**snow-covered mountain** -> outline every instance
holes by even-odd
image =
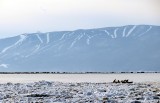
[[[23,34],[18,36],[2,39],[0,39],[0,71],[83,71],[143,71],[160,71],[160,26],[144,25],[126,25],[128,26],[116,27],[110,27],[94,29],[81,29],[73,31],[63,31],[55,32],[41,33]]]

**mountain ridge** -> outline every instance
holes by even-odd
[[[41,33],[22,34],[17,36],[12,37],[3,39],[0,39],[0,71],[60,71],[116,71],[145,70],[159,70],[160,66],[159,64],[160,60],[160,47],[157,46],[160,42],[160,26],[146,25],[126,25],[128,26],[110,27],[101,28],[93,29],[80,29],[73,31],[61,31]],[[124,54],[128,54],[128,58],[126,55]],[[134,52],[138,51],[138,53]],[[140,63],[136,62],[139,61]]]

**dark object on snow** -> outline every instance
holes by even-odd
[[[113,82],[114,83],[120,83],[120,81],[115,79]]]
[[[121,80],[121,81],[115,79],[113,82],[114,83],[132,83],[134,82],[127,80],[129,79],[125,80]]]
[[[32,95],[27,95],[27,97],[49,97],[51,95],[43,94],[30,94]]]
[[[121,80],[121,83],[128,83],[128,80]]]
[[[158,96],[154,96],[153,99],[160,99]]]
[[[92,95],[92,92],[87,92],[87,95]]]
[[[121,83],[134,83],[132,82],[133,81],[129,82],[128,78],[127,80],[121,80]]]
[[[132,101],[134,102],[130,102],[133,103],[142,103],[139,101]]]

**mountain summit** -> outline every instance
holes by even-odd
[[[92,71],[153,71],[159,71],[160,69],[160,26],[146,25],[126,25],[128,26],[114,27],[110,27],[94,29],[81,29],[73,31],[64,31],[54,32],[40,33],[24,34],[13,37],[2,39],[0,39],[0,71],[28,71],[26,72],[33,71],[70,71],[74,72],[75,71],[79,72]]]

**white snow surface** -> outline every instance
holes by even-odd
[[[68,36],[72,36],[74,33],[74,32],[72,32],[68,34],[70,35]]]
[[[116,28],[114,31],[114,38],[117,38],[117,32],[119,28]]]
[[[50,41],[49,33],[46,34],[47,38],[47,45]]]
[[[96,36],[96,35],[91,36],[89,35],[86,36],[88,37],[86,41],[87,45],[89,45],[92,38]]]
[[[126,26],[123,30],[123,34],[122,37],[125,37],[126,33],[125,35],[127,27]]]
[[[69,33],[64,33],[60,39],[59,40],[65,39],[64,38],[66,35],[67,34]]]
[[[36,45],[34,50],[28,55],[25,56],[26,58],[36,53],[36,51],[37,53],[40,48],[40,44],[38,45]]]
[[[3,49],[0,54],[4,53],[11,48],[17,45],[19,45],[28,37],[25,35],[20,35],[20,37],[19,35],[20,39],[12,45],[9,46]]]
[[[54,80],[53,76],[50,75],[52,79],[52,81],[47,81],[44,80],[30,83],[15,83],[7,82],[9,83],[0,84],[0,102],[5,103],[29,103],[33,102],[33,103],[37,102],[42,103],[158,103],[160,96],[160,82],[155,82],[152,78],[152,82],[134,83],[124,83],[100,82],[91,83],[90,80],[92,80],[93,77],[96,78],[95,74],[89,74],[91,75],[85,74],[72,74],[73,77],[69,79],[81,79],[81,78],[89,80],[88,82],[86,82],[76,83],[74,80],[74,83],[70,83],[60,82],[53,81]],[[136,74],[138,75],[132,74],[134,75],[128,74],[130,75],[129,77],[135,76],[137,80],[142,79],[142,77],[145,78],[143,74]],[[24,78],[28,78],[33,79],[38,78],[38,74],[34,74],[35,76],[31,78],[30,74]],[[121,80],[123,78],[119,78],[114,75],[118,74],[113,74],[114,78]],[[109,79],[107,78],[103,78],[102,74],[96,74],[100,77],[104,79]],[[157,74],[150,74],[146,75],[151,77],[152,76]],[[4,80],[4,78],[5,73],[4,75],[0,75]],[[60,74],[51,74],[56,76],[55,77]],[[122,76],[126,76],[126,74],[122,74]],[[89,75],[87,79],[85,75]],[[77,75],[79,75],[79,78],[77,78]],[[63,77],[59,77],[60,80]],[[15,74],[21,76],[23,75]],[[66,74],[70,76],[71,74]],[[20,77],[16,79],[21,79]],[[139,101],[140,102],[135,102],[135,101]],[[61,75],[67,75],[63,74]],[[45,79],[47,78],[42,78]]]
[[[111,38],[115,38],[114,35],[111,35]]]
[[[137,26],[135,24],[129,31],[126,36],[127,37],[132,33]]]
[[[27,83],[39,81],[43,80],[50,81],[68,82],[90,82],[94,83],[99,82],[103,83],[104,82],[111,82],[115,79],[119,79],[123,80],[124,79],[128,79],[135,82],[160,82],[160,73],[150,73],[138,74],[134,73],[132,74],[129,73],[125,74],[0,74],[0,83],[12,82],[13,83]],[[10,78],[11,77],[13,78]]]
[[[8,64],[0,64],[0,67],[7,68],[8,68]]]
[[[87,45],[91,44],[90,43],[90,39],[93,37],[89,36],[88,37],[86,43],[87,41]]]
[[[110,35],[108,31],[106,30],[104,30],[105,34],[106,32],[108,36]]]
[[[143,35],[152,29],[152,26],[149,26],[149,27],[146,31],[139,35],[139,37]]]
[[[40,34],[36,34],[37,37],[42,44],[43,42],[43,41],[39,35]]]
[[[78,36],[77,36],[71,44],[69,48],[72,48],[76,42],[82,38],[83,36],[83,34],[82,34]]]

